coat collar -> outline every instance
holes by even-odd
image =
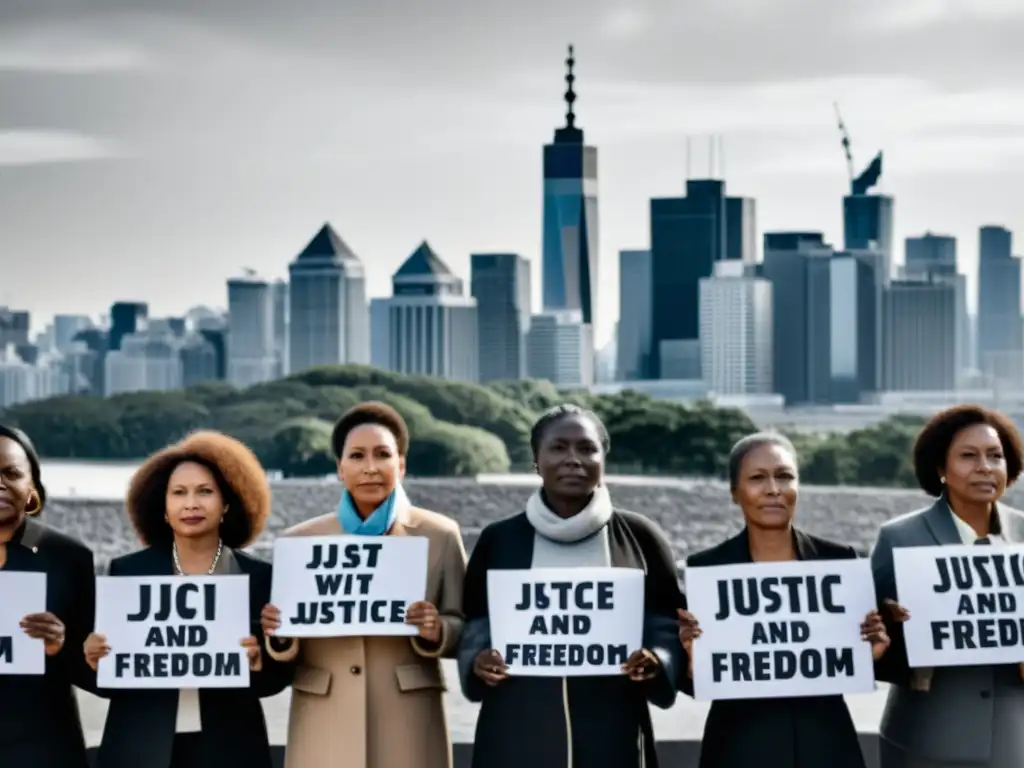
[[[958,545],[963,543],[961,536],[953,517],[954,514],[944,493],[924,512],[923,519],[933,538],[939,545]],[[997,502],[993,506],[993,527],[1006,541],[1017,543],[1024,541],[1024,531],[1019,514],[1012,508]]]
[[[34,553],[38,552],[40,542],[44,537],[46,530],[45,526],[33,517],[26,517],[13,536],[10,542],[18,544],[22,547],[31,551]]]
[[[746,525],[739,533],[725,542],[725,553],[731,563],[749,563],[753,562],[750,548],[749,531]],[[794,543],[794,547],[798,560],[818,560],[818,551],[813,539],[800,529],[793,527],[791,533]]]

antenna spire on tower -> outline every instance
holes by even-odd
[[[567,105],[566,120],[566,126],[569,128],[574,128],[575,124],[574,103],[577,97],[574,88],[575,76],[573,73],[575,63],[574,52],[574,46],[570,44],[568,47],[568,56],[566,60],[567,72],[565,79],[567,85],[567,89],[564,97]]]

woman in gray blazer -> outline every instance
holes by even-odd
[[[1021,768],[1024,764],[1024,670],[1021,665],[976,666],[909,669],[901,623],[911,617],[897,605],[892,551],[898,547],[975,544],[996,546],[1024,543],[1024,513],[998,503],[1006,488],[1021,474],[1024,451],[1020,434],[1011,419],[979,406],[963,405],[935,414],[918,436],[914,450],[915,472],[921,488],[936,499],[934,504],[883,524],[871,557],[879,603],[884,606],[892,645],[875,670],[878,679],[892,683],[880,728],[881,768]]]

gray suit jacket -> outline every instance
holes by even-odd
[[[991,754],[994,693],[997,673],[1003,681],[1007,679],[1006,670],[991,666],[947,667],[931,670],[911,670],[908,666],[902,626],[888,626],[893,643],[876,668],[877,678],[892,683],[880,727],[881,736],[916,757],[939,762],[986,762]],[[882,524],[871,556],[874,579],[879,603],[886,599],[897,599],[892,552],[897,547],[959,545],[963,543],[945,499],[941,497],[932,505]],[[1013,543],[1024,543],[1024,512],[999,504],[997,511],[1004,538]],[[1022,681],[1019,695],[1024,701],[1024,685]],[[912,615],[914,606],[906,606]]]

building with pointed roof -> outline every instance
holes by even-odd
[[[289,266],[288,310],[289,316],[288,349],[288,371],[298,372],[315,366],[341,364],[368,364],[370,360],[370,336],[365,274],[362,263],[353,251],[329,224],[325,223]]]
[[[392,298],[374,299],[371,303],[372,366],[406,374],[431,376],[452,380],[476,382],[479,377],[477,311],[475,300],[464,295],[464,283],[424,240],[403,263],[392,277],[393,293]]]

